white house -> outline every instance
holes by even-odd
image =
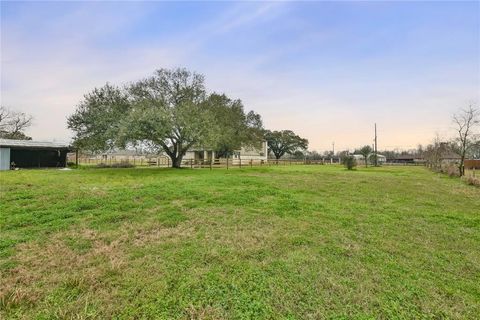
[[[260,148],[250,147],[243,147],[239,150],[235,150],[231,158],[232,164],[243,163],[247,163],[251,161],[256,162],[267,162],[268,151],[267,148],[267,141],[262,141]],[[198,148],[194,149],[188,150],[183,158],[184,161],[190,161],[212,163],[218,158],[215,154],[215,150]]]
[[[382,164],[386,163],[386,156],[379,154],[377,154],[377,163],[381,165]],[[368,156],[368,160],[370,164],[374,164],[375,160],[375,155],[376,154],[372,153]]]
[[[360,154],[354,154],[352,155],[359,165],[365,164],[364,156]],[[386,158],[384,155],[378,154],[377,155],[377,160],[378,164],[382,164],[386,163]],[[376,154],[372,153],[367,156],[368,162],[370,164],[374,164],[374,157],[375,155]]]

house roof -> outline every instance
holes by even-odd
[[[72,149],[68,144],[55,142],[38,141],[26,140],[3,139],[0,139],[0,147],[19,148],[45,149]]]
[[[440,157],[442,159],[461,159],[461,156],[456,153],[451,151],[447,151],[447,152],[442,153]]]

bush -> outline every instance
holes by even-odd
[[[110,166],[113,168],[131,168],[135,166],[131,163],[127,161],[122,161],[118,163],[114,163]]]
[[[104,163],[100,163],[95,166],[98,168],[130,168],[134,167],[134,165],[127,161],[123,161],[123,160],[120,162],[111,164],[111,165]]]
[[[342,162],[345,167],[349,170],[353,170],[357,165],[357,163],[354,157],[352,156],[346,156],[342,158]]]
[[[480,187],[480,179],[472,176],[465,176],[461,178],[469,185],[471,185],[475,186]]]
[[[69,168],[77,168],[77,166],[75,162],[74,162],[68,161],[70,162],[67,162],[66,166]]]
[[[459,170],[457,165],[455,164],[453,164],[449,163],[451,164],[446,164],[441,166],[439,171],[448,175],[451,177],[459,177]]]

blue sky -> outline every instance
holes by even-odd
[[[429,142],[437,132],[446,138],[451,134],[451,114],[459,108],[480,100],[480,2],[182,2],[1,2],[1,105],[33,114],[36,122],[29,132],[36,139],[68,140],[71,134],[66,128],[66,119],[86,92],[107,82],[122,83],[139,79],[162,67],[185,67],[204,74],[209,89],[242,99],[247,109],[253,109],[262,115],[267,129],[291,129],[310,140],[312,149],[326,150],[334,140],[338,150],[372,143],[373,122],[378,122],[380,148],[406,148]]]

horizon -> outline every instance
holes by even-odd
[[[118,85],[148,76],[160,68],[184,67],[204,75],[208,91],[226,93],[230,98],[242,100],[246,110],[253,110],[261,115],[266,129],[275,130],[289,129],[310,141],[309,150],[329,151],[335,141],[335,150],[344,150],[372,144],[374,122],[378,126],[379,150],[406,150],[427,144],[438,134],[444,139],[452,137],[451,115],[457,110],[480,101],[480,2],[376,2],[232,2],[180,2],[102,3],[1,2],[1,101],[6,107],[33,115],[35,124],[26,132],[35,140],[69,141],[72,134],[66,127],[66,118],[87,92],[108,82]]]

